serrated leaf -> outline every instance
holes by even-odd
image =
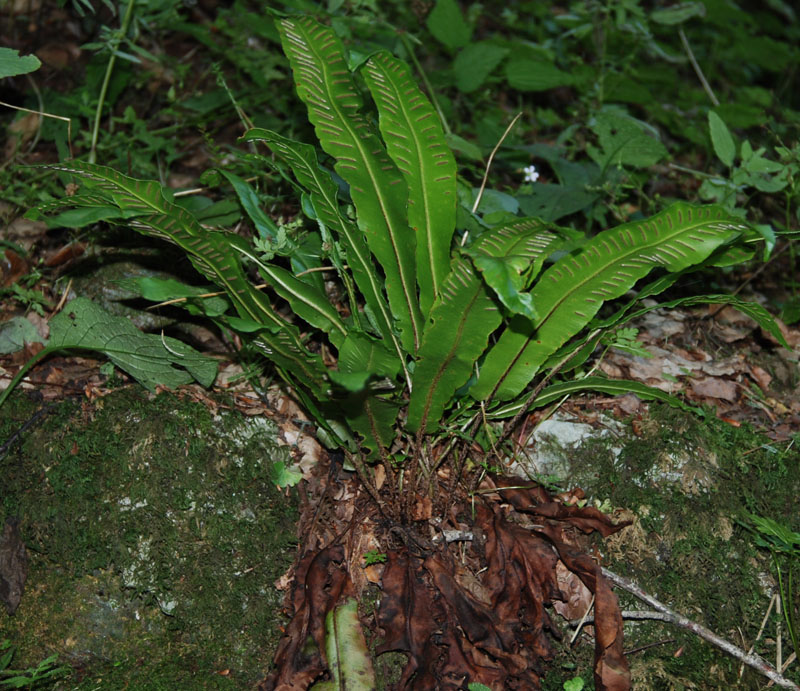
[[[86,298],[77,298],[65,306],[62,311],[50,320],[50,337],[45,350],[85,349],[104,353],[118,367],[132,376],[144,386],[153,392],[158,385],[174,388],[190,382],[194,379],[204,386],[210,386],[216,377],[217,361],[202,355],[187,345],[175,339],[158,335],[141,333],[128,319],[113,316]]]
[[[465,46],[459,53],[454,62],[453,68],[455,72],[457,88],[464,93],[471,93],[480,87],[491,73],[500,63],[508,53],[508,49],[486,41],[482,41]]]
[[[708,120],[711,138],[715,153],[721,162],[729,168],[733,165],[736,153],[736,147],[732,135],[721,117],[713,111],[708,111]]]
[[[390,156],[401,172],[408,186],[408,222],[416,237],[416,267],[420,309],[427,316],[449,270],[451,241],[455,227],[457,198],[456,189],[456,165],[454,157],[446,142],[440,120],[431,104],[413,81],[408,65],[383,52],[375,55],[368,61],[363,70],[365,80],[378,107],[380,128]]]
[[[502,316],[497,304],[490,296],[484,283],[466,258],[454,259],[453,268],[444,285],[440,296],[432,311],[430,320],[426,327],[413,376],[413,387],[408,408],[407,428],[412,432],[422,429],[428,433],[435,430],[446,407],[456,390],[469,380],[476,362],[486,348],[490,334],[499,326]]]
[[[654,268],[662,267],[671,272],[677,272],[701,262],[717,248],[739,236],[749,226],[722,208],[713,206],[696,207],[678,202],[648,220],[630,222],[598,234],[576,254],[564,256],[544,273],[530,292],[540,316],[533,321],[517,316],[512,319],[484,361],[480,375],[470,394],[481,400],[495,395],[503,401],[518,395],[555,351],[585,327],[604,302],[621,296]]]
[[[283,47],[292,67],[298,94],[307,105],[309,118],[314,127],[323,149],[336,159],[335,170],[350,186],[350,194],[357,211],[358,224],[386,276],[385,286],[392,312],[399,325],[403,347],[409,352],[415,352],[419,344],[423,322],[416,295],[415,237],[406,220],[407,189],[405,181],[388,155],[377,135],[361,112],[363,102],[347,66],[341,42],[332,31],[308,17],[284,19],[277,22]]]
[[[546,231],[546,224],[536,219],[522,219],[486,231],[466,252],[473,260],[475,266],[500,300],[512,313],[521,314],[530,319],[536,319],[536,309],[530,294],[523,292],[537,276],[545,260],[562,242],[557,236]]]
[[[437,0],[436,4],[428,17],[426,24],[432,35],[452,51],[468,44],[472,33],[470,28],[464,19],[460,8],[455,0]]]

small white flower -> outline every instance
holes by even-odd
[[[523,169],[524,175],[524,182],[536,182],[539,178],[539,174],[536,169],[534,165],[530,165]]]

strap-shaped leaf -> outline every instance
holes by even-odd
[[[205,230],[190,213],[166,200],[157,182],[139,180],[125,176],[107,167],[76,161],[51,166],[56,169],[83,176],[89,180],[89,184],[124,211],[130,217],[128,224],[140,232],[167,240],[179,246],[187,252],[196,268],[210,280],[224,288],[242,317],[263,325],[265,329],[260,337],[263,351],[280,367],[296,376],[296,380],[324,398],[326,389],[326,370],[320,357],[309,352],[303,345],[297,328],[274,311],[266,296],[255,289],[244,274],[237,248],[241,251],[247,249],[245,241],[234,234]]]
[[[512,312],[533,319],[537,317],[531,294],[522,292],[538,275],[545,260],[563,241],[554,234],[546,231],[547,224],[538,219],[521,219],[486,231],[466,251],[485,280],[505,306]]]
[[[495,346],[489,351],[476,384],[469,393],[479,400],[493,396],[505,401],[519,394],[535,375],[545,360],[558,348],[587,325],[605,301],[619,297],[655,267],[663,267],[673,273],[701,262],[718,247],[741,234],[748,226],[718,206],[695,207],[684,203],[677,203],[648,220],[630,222],[599,234],[584,246],[578,254],[564,256],[543,274],[530,293],[540,317],[533,321],[518,316],[512,319]]]
[[[407,65],[384,51],[373,56],[367,63],[362,73],[378,108],[380,129],[390,156],[402,173],[409,188],[408,221],[416,236],[416,264],[420,306],[424,316],[428,314],[450,269],[450,248],[456,220],[456,161],[446,141],[439,118],[430,102],[416,84]]]
[[[284,50],[292,67],[298,94],[307,105],[309,116],[323,149],[336,159],[335,170],[350,186],[350,194],[357,211],[359,229],[365,234],[370,249],[380,263],[386,277],[385,286],[392,311],[399,325],[403,346],[409,352],[416,352],[421,337],[422,319],[416,293],[415,236],[407,224],[406,211],[408,192],[404,179],[388,155],[376,133],[360,112],[363,102],[346,64],[342,44],[332,31],[308,17],[300,17],[277,22]]]
[[[346,252],[348,266],[381,335],[387,343],[392,343],[392,347],[401,361],[406,359],[394,330],[394,321],[383,294],[382,281],[374,267],[365,239],[356,226],[340,212],[337,199],[337,187],[330,174],[319,167],[315,150],[312,146],[285,138],[271,131],[263,129],[252,129],[242,137],[247,141],[263,141],[290,166],[297,180],[310,194],[312,204],[319,220],[329,229],[336,233]]]
[[[444,284],[425,331],[413,377],[413,388],[408,409],[407,427],[412,433],[422,428],[426,433],[435,430],[446,406],[457,389],[469,380],[475,363],[487,346],[489,336],[500,324],[502,317],[497,304],[491,297],[485,284],[467,259],[461,258],[454,261],[453,269]]]
[[[285,269],[267,262],[262,262],[253,250],[234,246],[239,252],[253,261],[258,267],[262,276],[276,293],[290,304],[293,312],[311,325],[328,333],[333,344],[339,347],[349,333],[335,308],[331,305],[326,296],[314,286],[304,282]]]
[[[614,395],[634,394],[643,400],[651,400],[666,403],[673,407],[692,412],[705,418],[706,414],[702,408],[689,405],[678,397],[639,382],[627,380],[615,380],[600,376],[592,376],[584,378],[560,382],[546,387],[527,408],[532,409],[540,408],[556,402],[565,396],[590,391],[602,392]],[[488,419],[496,419],[510,417],[522,411],[524,404],[522,400],[505,404],[487,413]]]
[[[400,405],[380,394],[383,382],[369,382],[376,377],[388,378],[389,387],[393,388],[392,381],[401,365],[384,344],[363,335],[351,334],[345,341],[340,349],[338,363],[340,372],[350,375],[362,375],[361,381],[366,383],[363,389],[354,392],[341,402],[341,407],[351,428],[361,435],[363,446],[370,450],[370,455],[376,454],[380,448],[388,448],[395,437],[394,429]]]

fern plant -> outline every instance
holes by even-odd
[[[237,315],[221,319],[229,327],[245,331],[307,405],[328,443],[343,447],[371,486],[367,461],[380,456],[391,471],[390,450],[398,439],[412,452],[413,463],[432,467],[439,459],[424,458],[423,437],[468,429],[470,421],[508,416],[582,389],[635,393],[681,405],[679,401],[645,386],[597,377],[573,379],[543,387],[557,369],[572,369],[588,357],[602,332],[616,327],[640,313],[632,302],[602,322],[595,318],[602,304],[620,297],[656,268],[664,274],[638,294],[639,298],[660,293],[686,271],[730,255],[733,244],[756,236],[748,224],[719,207],[676,203],[648,220],[631,222],[603,232],[543,268],[567,240],[558,228],[527,217],[485,229],[475,237],[456,230],[457,168],[434,108],[412,79],[408,65],[383,51],[373,55],[359,70],[377,110],[377,128],[348,63],[343,46],[332,30],[307,17],[278,20],[281,40],[321,147],[346,185],[344,194],[329,170],[321,166],[316,148],[261,128],[248,131],[243,140],[263,142],[292,171],[304,194],[304,210],[318,226],[331,276],[335,273],[346,297],[346,305],[333,304],[314,273],[293,271],[275,261],[264,261],[247,241],[232,233],[206,229],[189,212],[177,206],[157,183],[136,180],[104,167],[72,160],[54,167],[85,178],[84,193],[64,200],[62,204],[116,207],[123,223],[181,246],[202,275],[226,290]],[[705,296],[705,300],[734,303],[781,338],[765,310],[724,296]],[[269,287],[269,295],[257,290],[247,276],[247,266],[255,266]],[[336,353],[336,365],[328,367],[310,341]],[[289,303],[293,318],[276,309],[276,298]],[[524,393],[538,376],[534,397]],[[353,202],[354,215],[343,209],[343,202]]]
[[[415,497],[427,492],[443,511],[465,470],[482,426],[487,449],[496,451],[501,445],[488,422],[510,417],[504,436],[525,411],[582,390],[628,393],[685,407],[679,399],[637,383],[574,374],[605,334],[648,310],[638,301],[661,293],[687,272],[706,265],[731,263],[745,255],[738,246],[759,239],[755,230],[722,207],[676,203],[649,219],[629,222],[576,243],[575,234],[533,218],[518,218],[471,233],[457,226],[457,166],[434,108],[413,80],[409,66],[385,51],[374,54],[355,70],[350,68],[343,45],[332,30],[307,17],[277,20],[281,41],[325,158],[312,146],[264,129],[251,129],[242,140],[264,143],[302,188],[302,209],[319,231],[321,255],[298,262],[266,258],[251,243],[233,233],[205,227],[156,182],[133,179],[106,167],[73,160],[54,167],[85,179],[82,192],[52,206],[111,207],[118,222],[180,246],[203,276],[225,291],[234,311],[214,317],[219,323],[246,336],[272,364],[314,418],[322,441],[342,450],[385,515],[408,523]],[[729,303],[748,313],[782,342],[780,331],[764,309],[723,294],[671,301],[664,307],[700,301]],[[654,270],[660,275],[609,316],[597,317],[603,304],[621,298]],[[450,463],[449,492],[437,492],[438,467]],[[256,270],[268,288],[262,292],[249,277]],[[341,290],[326,290],[320,272]],[[377,464],[382,465],[385,482],[376,481]],[[368,103],[358,81],[362,79],[373,105]]]

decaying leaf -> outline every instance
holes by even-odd
[[[344,549],[341,544],[306,554],[298,565],[295,575],[295,587],[292,599],[294,612],[275,657],[276,671],[259,685],[261,691],[304,691],[328,669],[325,657],[325,618],[342,596],[350,589],[348,577],[342,565],[344,558]]]

